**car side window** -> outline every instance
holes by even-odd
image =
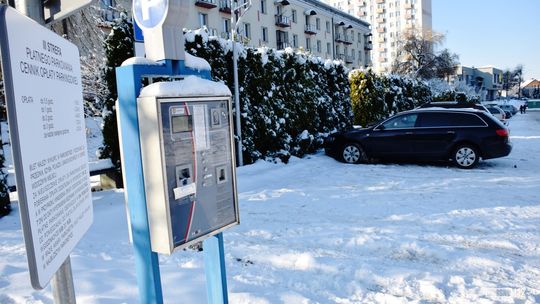
[[[392,119],[389,120],[382,125],[385,129],[399,129],[410,128],[414,128],[417,120],[418,114],[408,114],[406,115],[401,115]]]
[[[460,113],[459,115],[458,113],[455,122],[456,126],[484,126],[486,125],[477,115],[464,113]]]
[[[426,128],[433,127],[458,127],[485,126],[485,124],[478,116],[474,114],[464,113],[442,113],[423,113],[420,120],[420,127]]]

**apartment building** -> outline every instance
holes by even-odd
[[[503,70],[490,66],[477,68],[471,67],[459,66],[456,72],[456,75],[453,80],[464,81],[468,85],[472,86],[481,96],[483,100],[490,101],[499,98],[502,87]]]
[[[432,32],[432,9],[431,0],[325,0],[331,5],[348,13],[370,23],[373,37],[373,49],[372,54],[373,67],[376,72],[381,73],[390,71],[391,65],[395,58],[399,40],[403,32],[414,29],[427,33]]]
[[[242,40],[247,46],[258,47],[266,46],[271,48],[282,49],[289,47],[306,50],[317,56],[327,59],[342,59],[348,68],[366,67],[370,65],[370,52],[372,48],[369,23],[352,16],[325,3],[314,0],[253,0],[252,5],[243,18],[239,31]],[[188,16],[185,27],[191,29],[206,27],[211,35],[229,39],[231,30],[231,2],[227,0],[191,0],[193,4]]]

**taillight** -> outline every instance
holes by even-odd
[[[496,132],[497,135],[503,137],[508,137],[509,135],[509,133],[507,129],[505,128],[503,129],[497,129]]]

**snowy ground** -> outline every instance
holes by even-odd
[[[509,157],[482,162],[476,170],[461,170],[443,165],[384,164],[380,165],[346,165],[320,154],[303,159],[292,159],[288,165],[261,162],[238,169],[241,225],[224,233],[230,300],[234,303],[539,303],[540,296],[540,112],[530,112],[511,118],[510,125],[514,150]],[[122,191],[94,192],[95,223],[71,255],[78,303],[138,303],[138,299],[132,251],[129,243]],[[40,292],[30,288],[17,204],[14,204],[14,212],[0,221],[0,303],[52,303],[50,287]],[[160,257],[165,303],[205,303],[205,293],[202,254],[190,250]]]

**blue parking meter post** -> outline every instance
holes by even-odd
[[[193,75],[210,80],[210,71],[197,71],[185,67],[184,61],[170,60],[164,60],[158,65],[128,65],[116,68],[118,97],[117,110],[118,126],[120,134],[125,193],[129,214],[136,266],[136,272],[141,303],[156,304],[162,304],[163,300],[158,255],[151,250],[150,231],[147,215],[139,133],[139,127],[137,111],[137,98],[142,87],[142,78],[159,77],[178,77]],[[209,303],[228,303],[222,232],[204,241],[203,247],[204,251],[205,271]]]

